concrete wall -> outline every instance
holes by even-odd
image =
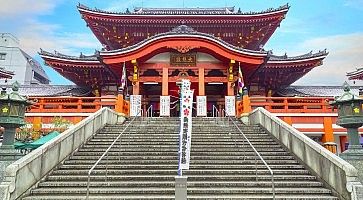
[[[0,67],[2,67],[9,71],[13,71],[15,75],[11,79],[7,80],[9,84],[17,81],[21,84],[25,84],[38,83],[38,82],[33,75],[33,71],[35,71],[46,79],[49,79],[39,62],[38,62],[33,58],[29,55],[20,49],[20,44],[18,39],[14,36],[8,33],[0,33],[0,53],[6,53],[5,60],[0,60]],[[5,79],[1,79],[0,84],[5,84]]]
[[[337,196],[341,199],[353,200],[363,199],[363,192],[363,185],[358,181],[357,174],[357,170],[350,164],[324,148],[280,119],[274,116],[263,108],[258,108],[249,114],[249,120],[251,124],[259,124],[263,127],[286,147],[292,153],[299,159],[317,176],[329,187],[330,187]]]
[[[0,60],[0,67],[2,67],[9,71],[11,71],[15,73],[15,74],[12,79],[9,79],[8,82],[9,83],[15,82],[16,79],[20,84],[24,84],[25,77],[25,73],[27,62],[25,58],[18,47],[8,47],[0,46],[0,53],[5,53],[6,55],[5,60]],[[0,82],[1,84],[5,84],[5,79],[1,79]]]
[[[4,180],[0,185],[0,200],[11,200],[16,199],[50,172],[55,167],[74,151],[78,148],[93,135],[107,124],[114,124],[117,122],[122,122],[126,119],[109,108],[103,108],[80,122],[72,128],[67,130],[57,137],[10,165],[6,169]]]

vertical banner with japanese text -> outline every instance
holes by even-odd
[[[198,96],[196,97],[197,105],[197,116],[207,116],[207,97],[205,96]]]
[[[160,116],[170,116],[170,96],[160,96]]]
[[[182,80],[181,97],[181,124],[179,138],[179,169],[189,169],[190,158],[191,142],[192,120],[193,92],[190,88],[190,81],[188,80]]]
[[[236,103],[235,96],[225,96],[225,110],[227,115],[230,116],[235,116],[235,111]]]
[[[130,116],[141,116],[141,111],[140,113],[141,107],[141,95],[130,95]]]

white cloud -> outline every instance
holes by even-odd
[[[305,49],[317,49],[328,48],[329,54],[325,60],[323,65],[315,68],[305,76],[294,84],[297,85],[342,85],[343,82],[347,80],[346,73],[353,71],[358,67],[362,67],[363,63],[362,61],[363,49],[361,45],[363,42],[363,33],[359,32],[361,33],[356,33],[324,37],[308,40],[299,45],[298,48]],[[363,85],[363,81],[357,81],[357,84]]]
[[[50,51],[55,50],[62,53],[72,55],[77,55],[83,50],[89,50],[85,53],[93,53],[93,49],[99,49],[100,47],[99,43],[95,37],[90,33],[82,33],[60,32],[61,27],[57,25],[51,24],[42,23],[32,20],[28,20],[17,33],[20,43],[22,49],[31,55],[34,56],[40,48]]]
[[[345,1],[344,5],[350,7],[361,10],[363,10],[363,0],[345,0]]]
[[[37,14],[35,15],[47,14],[51,12],[55,8],[57,0],[1,0],[0,13],[1,13],[0,18],[4,18],[15,17],[13,16],[19,17],[22,15],[30,15]]]

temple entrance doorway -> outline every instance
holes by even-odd
[[[160,83],[154,82],[144,82],[142,85],[141,89],[142,99],[142,107],[144,116],[155,116],[159,116],[160,112],[160,97],[162,93],[162,88]],[[149,110],[147,109],[149,109],[152,104],[152,115],[151,114],[151,109]]]

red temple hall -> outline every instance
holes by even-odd
[[[288,5],[260,12],[252,12],[244,13],[232,7],[216,8],[136,8],[132,11],[127,10],[119,13],[103,11],[98,9],[91,9],[83,5],[79,5],[78,9],[86,24],[104,47],[93,55],[68,56],[57,52],[53,53],[41,50],[40,54],[46,63],[62,75],[79,86],[91,89],[94,96],[116,95],[121,84],[124,65],[126,70],[127,84],[124,94],[142,95],[144,105],[155,105],[156,111],[159,106],[160,96],[169,96],[178,98],[178,87],[176,83],[182,79],[187,79],[191,81],[191,86],[196,96],[206,96],[208,113],[212,111],[210,106],[214,105],[220,108],[224,106],[226,96],[237,96],[238,90],[239,68],[242,73],[242,81],[248,90],[249,96],[272,96],[293,83],[314,68],[322,64],[322,60],[329,54],[325,50],[293,57],[273,55],[271,51],[265,51],[264,46],[285,17],[289,9]]]

